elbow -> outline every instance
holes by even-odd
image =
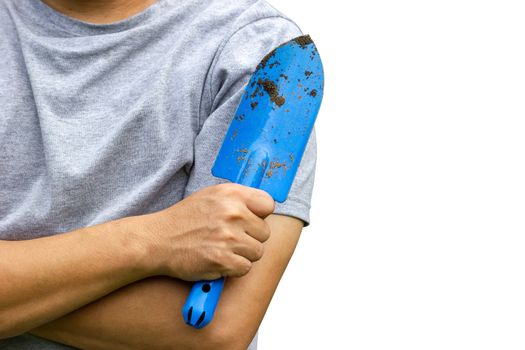
[[[23,333],[24,332],[16,323],[11,320],[10,321],[10,317],[0,314],[0,340],[9,338],[17,336]]]
[[[223,342],[216,343],[216,346],[212,348],[215,350],[247,350],[251,341],[245,342],[238,339],[240,338],[233,337],[231,338],[225,338],[229,340],[227,340]]]
[[[17,336],[22,334],[25,332],[30,330],[30,327],[28,327],[29,321],[27,312],[23,312],[24,308],[19,305],[12,302],[8,302],[9,298],[6,298],[4,293],[0,293],[0,301],[4,301],[0,303],[0,340],[9,338]]]
[[[207,341],[209,347],[206,348],[217,350],[246,350],[251,342],[254,336],[255,336],[255,332],[252,333],[245,329],[241,329],[230,324],[226,324],[224,325],[215,327],[211,333],[210,331]]]
[[[29,331],[33,328],[31,325],[30,319],[26,312],[20,312],[19,307],[15,307],[11,308],[4,305],[0,306],[0,340],[9,338],[17,336]]]
[[[217,323],[215,324],[211,324],[203,329],[196,332],[192,331],[190,336],[184,339],[173,335],[171,341],[158,348],[167,349],[174,349],[173,345],[177,344],[176,348],[183,348],[189,350],[246,350],[248,347],[252,339],[249,335],[245,334],[240,330],[230,324],[226,324],[222,325]],[[166,340],[169,338],[164,338],[162,339]]]

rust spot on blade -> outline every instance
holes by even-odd
[[[308,44],[314,43],[309,35],[306,35],[298,37],[292,40],[296,43],[301,46],[301,48],[305,49]]]
[[[266,66],[268,62],[274,55],[277,49],[287,44],[287,42],[285,42],[280,45],[264,56],[260,63],[258,64],[257,69],[264,69]]]
[[[242,149],[238,149],[237,152],[241,154],[239,156],[238,154],[237,161],[238,163],[245,160],[246,158],[247,152],[248,154],[248,149],[246,148]]]
[[[274,174],[275,169],[277,169],[281,168],[285,171],[289,169],[288,168],[285,162],[273,161],[274,162],[270,162],[270,168],[266,173],[265,175],[269,178],[273,176]]]
[[[286,169],[287,167],[286,168],[286,163],[277,161],[275,161],[270,163],[270,168],[273,169],[278,168],[282,168]]]
[[[280,62],[278,61],[276,61],[274,62],[270,64],[269,63],[269,67],[270,69],[277,65],[280,65]]]
[[[257,86],[253,93],[249,96],[252,98],[255,98],[259,90],[259,86]]]
[[[285,99],[284,97],[279,95],[277,84],[273,81],[269,79],[264,79],[264,80],[259,78],[258,82],[257,82],[269,96],[271,101],[275,103],[276,105],[280,107],[285,103]]]
[[[275,49],[269,53],[263,57],[263,58],[257,67],[257,69],[263,69],[265,68],[268,61],[275,53]]]

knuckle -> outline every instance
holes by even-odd
[[[224,258],[223,254],[221,250],[217,248],[213,249],[210,249],[207,255],[207,259],[209,264],[214,268],[216,268],[222,266]]]
[[[271,230],[270,227],[267,222],[263,219],[259,219],[256,224],[256,231],[254,236],[258,241],[262,243],[266,242],[269,238],[271,234]]]
[[[267,241],[269,238],[271,234],[271,230],[269,224],[265,221],[263,219],[263,224],[261,230],[263,242]]]
[[[207,230],[213,234],[220,235],[225,228],[222,221],[218,218],[214,216],[209,219],[206,224],[208,224],[206,226]]]
[[[219,230],[220,234],[221,240],[228,242],[232,242],[237,240],[237,237],[233,231],[225,229],[226,228],[222,228]]]
[[[264,245],[262,243],[258,243],[255,249],[255,258],[256,260],[260,260],[263,256],[264,252]]]
[[[264,199],[260,202],[265,206],[265,212],[266,210],[268,214],[271,214],[275,209],[275,202],[271,196],[269,194],[265,193]]]
[[[235,207],[229,207],[225,212],[224,214],[227,220],[238,220],[243,218],[243,213],[239,208]]]
[[[251,262],[247,261],[246,261],[242,263],[239,268],[239,273],[240,271],[241,276],[246,274],[250,271],[252,266]]]
[[[223,272],[228,270],[229,264],[230,259],[228,254],[223,250],[219,249],[215,249],[214,255],[212,259],[212,263],[210,264],[211,268],[212,271],[219,272]]]
[[[243,261],[238,263],[233,267],[229,273],[230,276],[237,277],[241,277],[245,275],[251,270],[252,264],[250,261],[246,260]]]
[[[242,218],[243,214],[241,208],[234,202],[226,200],[223,198],[216,200],[215,207],[215,212],[218,217],[226,220],[237,219]]]
[[[260,210],[268,215],[272,213],[274,211],[275,207],[275,202],[271,196],[266,192],[262,190],[257,189],[255,193],[254,194],[254,199],[257,204],[258,204],[259,210]]]
[[[235,195],[239,193],[241,186],[237,184],[231,183],[225,183],[219,186],[221,186],[221,191],[227,194],[228,195]]]
[[[224,196],[217,196],[212,199],[212,204],[213,206],[215,211],[220,214],[228,211],[229,210],[229,206],[227,201],[226,201]]]

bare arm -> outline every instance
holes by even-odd
[[[0,241],[0,338],[12,336],[58,318],[119,288],[147,276],[146,271],[139,268],[130,268],[130,266],[139,266],[139,260],[146,255],[132,237],[124,235],[121,226],[121,220],[80,229],[72,232],[26,241]]]
[[[263,191],[242,186],[225,184],[209,187],[195,193],[177,204],[155,213],[129,217],[55,236],[25,241],[0,241],[0,338],[10,337],[30,330],[57,319],[126,285],[151,276],[164,275],[185,280],[212,279],[222,276],[242,276],[250,270],[253,261],[260,260],[264,243],[268,238],[271,230],[263,219],[273,211],[273,199]]]
[[[228,278],[213,321],[204,329],[196,330],[184,324],[181,312],[182,306],[188,294],[190,284],[176,279],[156,277],[134,283],[62,318],[32,331],[34,335],[85,349],[199,349],[246,349],[256,332],[262,320],[273,295],[297,244],[303,224],[300,220],[290,217],[278,215],[271,215],[265,220],[269,223],[272,233],[270,239],[264,243],[265,253],[261,260],[254,264],[250,272],[241,278]]]

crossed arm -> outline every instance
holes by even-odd
[[[65,344],[84,349],[218,349],[245,350],[255,335],[273,295],[297,244],[303,225],[302,221],[292,217],[280,215],[270,215],[266,219],[271,229],[271,237],[264,243],[265,252],[262,258],[254,264],[249,273],[239,278],[228,278],[212,323],[200,330],[193,329],[183,322],[181,310],[190,288],[191,284],[177,279],[166,277],[152,277],[135,282],[60,318],[30,331],[34,335]]]

